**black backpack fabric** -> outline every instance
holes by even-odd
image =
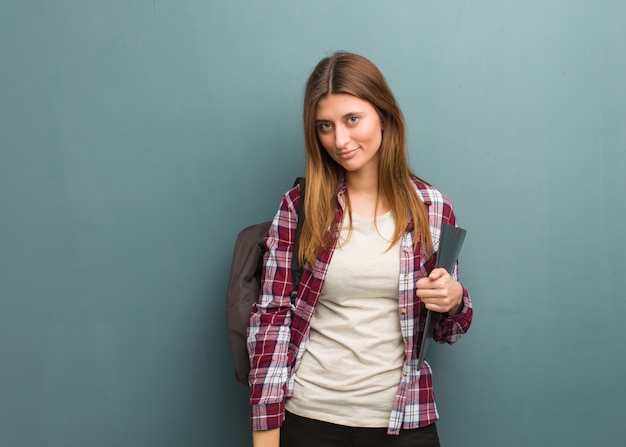
[[[235,366],[235,377],[239,383],[248,386],[248,378],[250,367],[247,345],[247,329],[252,309],[259,297],[264,248],[264,238],[271,224],[269,221],[245,227],[237,236],[233,253],[226,298],[226,319]],[[301,205],[299,210],[294,253],[298,253],[299,239],[304,218],[303,204],[305,182],[303,178],[298,177],[293,186],[300,185],[301,195]],[[298,256],[293,255],[292,260],[292,275],[293,291],[291,297],[292,303],[294,303],[301,276],[302,268],[298,260]]]

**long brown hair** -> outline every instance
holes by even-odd
[[[338,189],[344,177],[344,170],[328,154],[319,141],[316,126],[316,108],[319,101],[331,94],[348,94],[370,102],[380,116],[383,129],[382,142],[379,151],[379,165],[378,174],[379,190],[387,200],[395,221],[395,228],[390,247],[399,241],[410,219],[415,223],[415,248],[421,245],[421,254],[428,258],[432,257],[432,240],[426,207],[416,192],[411,180],[416,177],[408,167],[404,117],[384,77],[377,67],[367,59],[355,54],[339,52],[320,61],[311,74],[306,85],[303,116],[306,157],[306,191],[304,203],[306,215],[300,239],[299,257],[303,263],[306,259],[314,266],[319,248],[331,249],[336,233],[335,216]]]

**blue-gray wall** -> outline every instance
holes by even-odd
[[[462,276],[473,295],[476,314],[472,331],[458,345],[433,350],[442,439],[446,447],[623,446],[626,439],[626,308],[624,271],[626,168],[626,3],[620,0],[465,1],[121,0],[4,0],[0,5],[0,439],[1,447],[248,446],[246,390],[234,382],[224,319],[224,295],[233,240],[240,227],[272,217],[282,192],[303,169],[300,111],[304,80],[318,59],[337,49],[363,53],[381,67],[399,100],[407,117],[412,168],[453,198],[461,225],[470,230],[462,256]]]

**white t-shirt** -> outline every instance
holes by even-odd
[[[389,212],[375,219],[352,214],[352,231],[348,237],[349,218],[344,219],[339,243],[333,254],[310,328],[310,342],[295,376],[293,396],[286,401],[286,409],[292,413],[305,417],[353,427],[387,427],[401,372],[404,354],[398,310],[399,270],[399,243],[388,249],[394,229],[394,219]]]

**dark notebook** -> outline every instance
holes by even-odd
[[[445,223],[442,228],[436,262],[436,268],[443,268],[452,274],[466,235],[466,230]],[[435,311],[427,310],[423,335],[417,352],[419,353],[418,364],[418,369],[421,368],[431,340],[434,327],[441,314]]]

